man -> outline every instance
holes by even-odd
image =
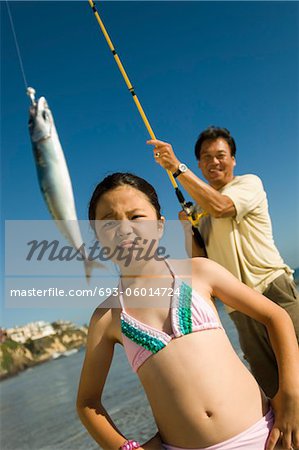
[[[292,271],[283,261],[274,243],[270,215],[269,217],[267,198],[261,180],[255,175],[250,174],[239,176],[234,176],[236,146],[233,138],[226,128],[209,127],[200,134],[195,146],[195,153],[199,167],[208,184],[201,180],[177,158],[170,144],[155,139],[147,142],[155,146],[154,151],[155,161],[165,169],[170,170],[200,208],[209,213],[200,220],[199,228],[204,240],[208,257],[222,265],[248,286],[260,292],[285,309],[292,318],[298,340],[299,332],[299,298],[292,275]],[[268,396],[273,397],[278,389],[278,370],[265,327],[240,312],[229,310],[230,316],[237,327],[241,347],[255,377]],[[193,241],[192,256],[205,256],[204,250]],[[186,219],[186,215],[180,212],[180,220]]]

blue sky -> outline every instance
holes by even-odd
[[[276,244],[287,262],[293,267],[299,267],[298,232],[299,85],[299,6],[297,2],[126,2],[97,2],[101,15],[157,137],[172,143],[179,158],[198,174],[193,151],[194,143],[201,130],[212,124],[228,127],[237,141],[237,161],[236,174],[255,173],[261,177],[267,190]],[[87,203],[94,187],[106,174],[116,171],[131,171],[144,177],[157,188],[165,218],[176,219],[179,207],[168,177],[153,161],[151,149],[145,144],[148,135],[89,6],[88,1],[66,2],[14,2],[10,5],[28,84],[36,89],[38,96],[45,95],[52,111],[71,175],[79,219],[87,219]],[[39,190],[27,127],[29,100],[26,94],[5,3],[1,0],[1,97],[2,215],[3,219],[38,220],[50,219]],[[91,311],[81,310],[30,309],[16,310],[3,308],[3,326],[10,326],[38,319],[53,320],[63,317],[79,322],[88,320]]]

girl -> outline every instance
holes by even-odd
[[[111,251],[112,260],[118,264],[120,271],[120,283],[115,293],[95,310],[90,323],[86,353],[78,392],[77,409],[81,420],[96,442],[105,450],[128,449],[165,450],[199,449],[212,450],[272,450],[277,447],[287,449],[299,447],[299,369],[298,348],[291,320],[285,311],[261,295],[241,283],[222,267],[205,258],[197,258],[187,261],[175,260],[169,261],[158,256],[158,244],[163,232],[164,220],[155,190],[143,179],[128,173],[116,173],[107,177],[96,187],[89,205],[89,219],[99,241]],[[112,421],[101,402],[101,397],[112,360],[114,347],[118,343],[123,345],[130,363],[140,379],[150,404],[158,430],[157,435],[142,445],[123,436]],[[272,403],[273,410],[253,377],[235,353],[222,327],[212,299],[214,295],[230,306],[263,323],[267,328],[279,367],[280,388]],[[146,295],[128,295],[142,288]],[[168,293],[152,299],[153,292]],[[188,268],[192,265],[192,277],[188,276]]]

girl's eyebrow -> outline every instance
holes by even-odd
[[[145,211],[141,208],[136,208],[127,212],[131,214],[138,212],[136,211],[140,212],[144,212]]]
[[[113,211],[109,211],[106,215],[96,220],[105,220],[105,219],[113,217]],[[145,211],[141,208],[135,208],[135,209],[127,211],[128,214],[133,214],[137,212],[143,212]]]
[[[104,220],[113,216],[113,212],[111,211],[109,212],[104,216],[98,219],[95,220]]]

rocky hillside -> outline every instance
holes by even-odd
[[[87,329],[81,329],[61,330],[57,329],[55,335],[49,336],[34,340],[29,339],[23,344],[18,343],[10,339],[6,339],[0,346],[0,380],[16,374],[25,369],[53,358],[53,356],[71,349],[79,348],[85,345],[87,334]]]

